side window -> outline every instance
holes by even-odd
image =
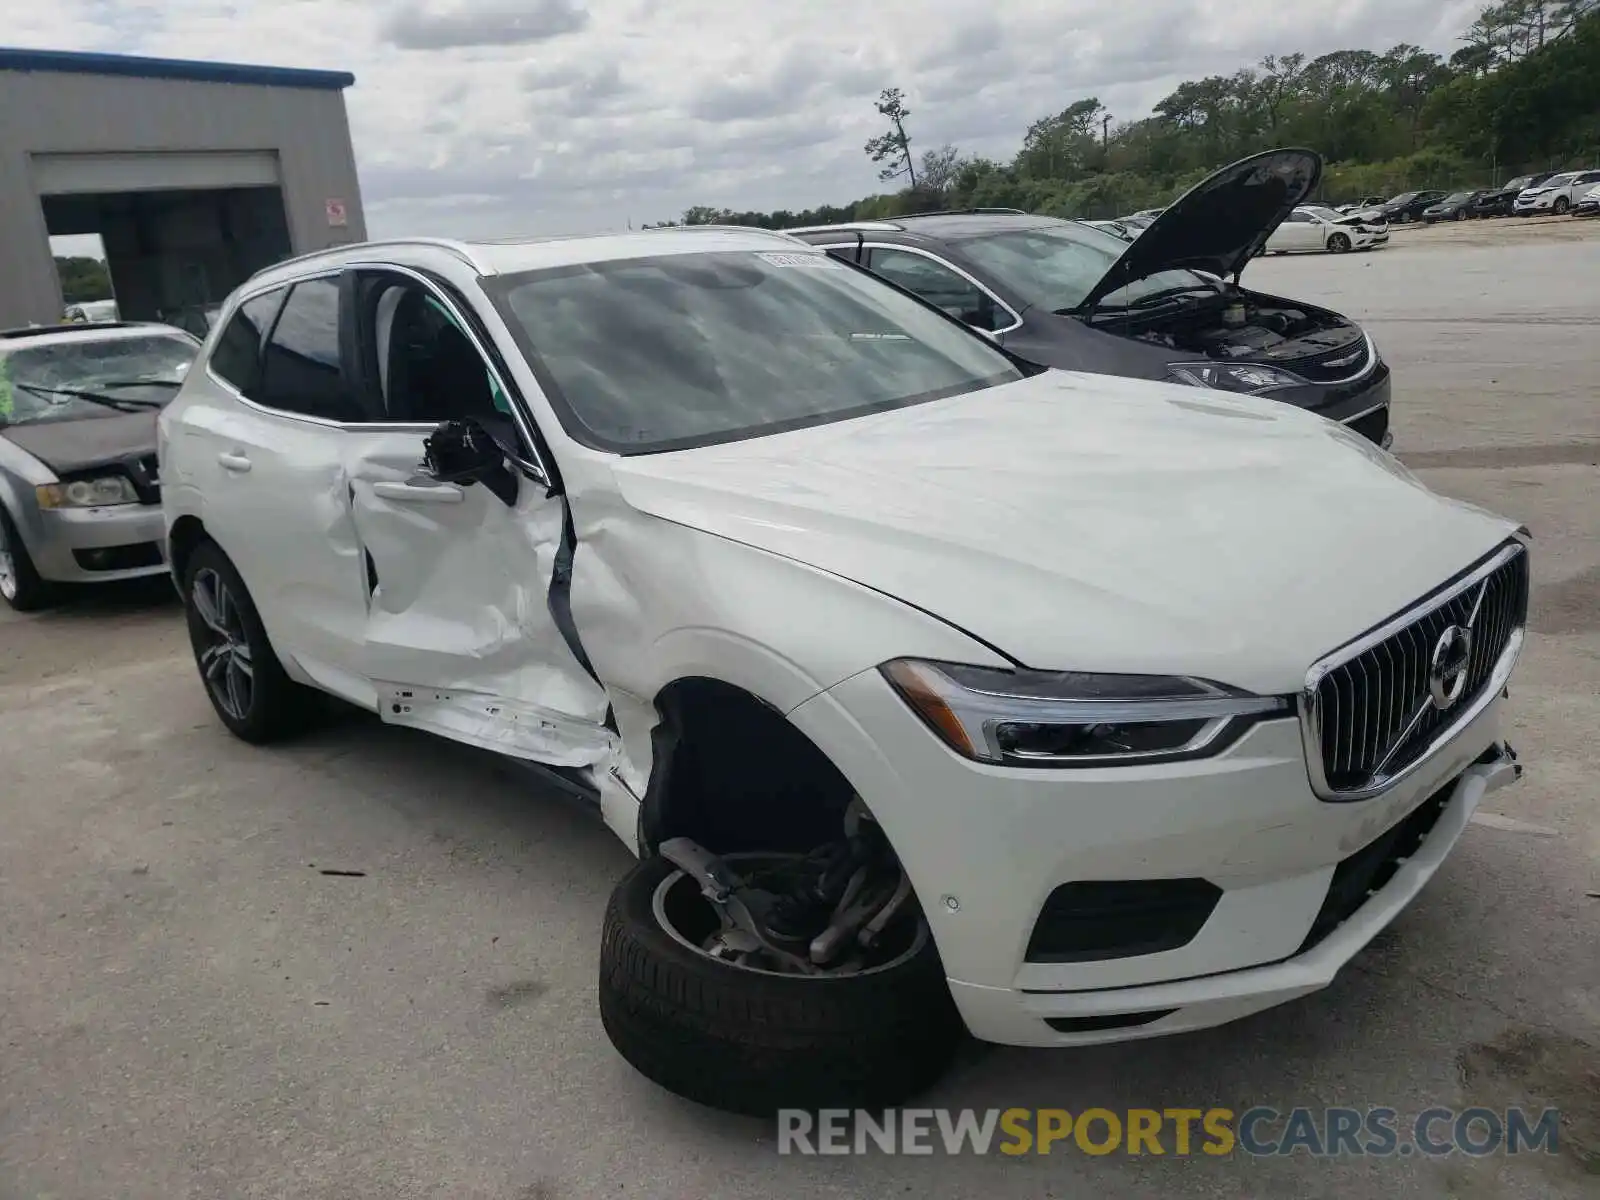
[[[264,352],[259,385],[253,399],[264,405],[288,412],[341,421],[365,420],[340,362],[338,285],[331,279],[310,279],[293,285]]]
[[[255,398],[260,374],[262,341],[283,298],[285,289],[279,288],[252,298],[239,307],[221,334],[209,360],[210,369],[244,395]]]
[[[482,356],[451,314],[429,291],[408,281],[395,283],[364,293],[372,307],[370,361],[375,367],[385,415],[390,420],[409,423],[429,423],[473,417],[486,423],[510,417],[511,407]]]
[[[873,271],[966,323],[980,329],[995,330],[1006,323],[1006,316],[986,293],[952,269],[925,256],[898,249],[875,248],[870,251],[870,266]]]

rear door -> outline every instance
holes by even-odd
[[[206,528],[240,572],[279,656],[291,660],[319,686],[358,702],[371,702],[353,665],[362,633],[363,593],[361,560],[343,481],[344,425],[363,418],[339,350],[337,274],[306,278],[244,300],[224,330],[207,365],[208,383],[223,390],[223,403],[188,407],[174,436],[198,440],[182,457],[196,466]]]
[[[550,476],[535,447],[531,419],[484,348],[489,344],[464,300],[438,281],[404,268],[354,269],[347,292],[354,335],[347,348],[355,357],[363,391],[382,412],[380,420],[348,431],[343,463],[354,530],[365,565],[360,668],[376,695],[381,718],[506,754],[570,768],[591,765],[606,757],[613,745],[606,694],[591,673],[553,585],[571,551],[563,498],[533,475]],[[441,422],[470,418],[495,431],[525,468],[510,466],[490,483],[440,483],[423,466],[426,440]]]

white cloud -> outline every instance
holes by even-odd
[[[9,44],[351,70],[358,84],[346,94],[370,227],[373,234],[590,231],[676,215],[692,203],[760,209],[845,201],[877,190],[876,171],[860,149],[881,127],[871,101],[882,87],[900,86],[907,95],[915,144],[1009,154],[1030,121],[1094,94],[1121,120],[1137,117],[1184,79],[1235,71],[1269,53],[1388,47],[1405,40],[1447,53],[1480,6],[1477,0],[1109,0],[809,0],[805,4],[713,0],[193,0],[58,0],[7,14]]]

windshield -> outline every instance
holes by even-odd
[[[0,422],[15,424],[108,417],[123,412],[160,408],[172,399],[196,353],[195,344],[179,337],[165,336],[96,338],[91,335],[14,349],[0,357]]]
[[[1030,304],[1058,313],[1077,308],[1129,247],[1126,242],[1107,233],[1079,225],[1065,223],[965,238],[955,242],[966,257]],[[1215,290],[1204,277],[1186,270],[1166,270],[1151,274],[1108,294],[1100,303],[1101,308],[1126,307],[1160,294],[1197,289]]]
[[[530,272],[493,281],[489,288],[572,436],[588,444],[627,455],[746,439],[965,393],[1022,378],[1022,372],[986,339],[863,271],[839,262],[822,252],[799,249],[783,252],[714,252],[611,261]]]
[[[1579,172],[1573,172],[1554,176],[1548,179],[1540,186],[1548,188],[1560,187],[1572,182],[1578,177]]]
[[[1472,198],[1477,193],[1471,192],[1460,192],[1449,195],[1442,203],[1446,204],[1459,203],[1464,202]]]
[[[1344,216],[1331,208],[1320,206],[1306,206],[1296,211],[1312,215],[1324,221],[1339,221]]]
[[[1422,194],[1418,192],[1407,192],[1394,197],[1387,203],[1394,204],[1400,204],[1407,203]]]

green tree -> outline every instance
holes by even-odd
[[[55,263],[65,303],[70,304],[113,299],[112,283],[105,263],[91,256],[55,257]]]
[[[888,88],[881,93],[875,105],[878,112],[890,122],[890,130],[871,139],[864,145],[864,151],[874,163],[882,165],[879,176],[882,181],[888,182],[903,176],[907,178],[911,189],[915,190],[919,186],[910,147],[911,140],[905,128],[905,121],[911,114],[905,105],[901,88]]]

